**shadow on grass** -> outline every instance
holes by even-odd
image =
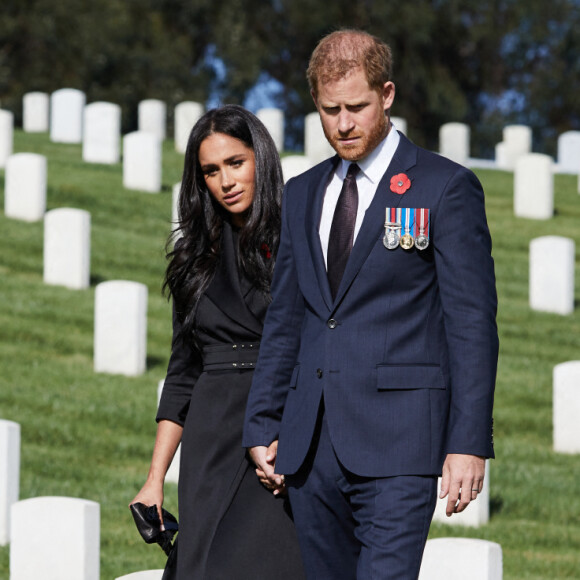
[[[503,509],[503,503],[504,505],[503,499],[499,496],[491,496],[490,499],[489,505],[490,517],[499,514]]]
[[[108,279],[103,276],[99,275],[91,275],[90,278],[90,286],[93,287],[107,280]]]
[[[146,368],[149,370],[166,364],[166,359],[160,357],[154,356],[147,356],[146,359]]]

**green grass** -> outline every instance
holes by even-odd
[[[169,354],[171,309],[159,292],[164,268],[164,246],[171,220],[171,186],[180,179],[182,157],[174,152],[170,141],[164,147],[163,192],[157,195],[123,190],[121,166],[84,165],[79,146],[51,144],[46,136],[15,132],[15,152],[37,152],[48,156],[48,208],[71,207],[89,210],[92,219],[91,288],[80,292],[42,284],[42,223],[27,223],[0,217],[0,417],[22,424],[21,478],[20,495],[22,499],[43,495],[73,496],[98,501],[101,507],[101,579],[108,580],[137,570],[163,567],[164,555],[158,547],[145,545],[135,530],[127,505],[144,482],[155,432],[154,422],[157,382],[163,378]],[[575,176],[555,176],[555,217],[548,222],[513,218],[513,177],[510,173],[479,170],[487,198],[488,217],[493,238],[499,298],[500,357],[495,409],[496,460],[491,463],[491,517],[489,525],[476,529],[434,524],[429,537],[460,536],[491,540],[502,544],[505,580],[580,578],[580,456],[558,455],[552,451],[552,368],[558,363],[580,358],[580,309],[567,317],[530,311],[528,304],[528,251],[530,239],[551,233],[571,237],[580,245],[580,200]],[[94,284],[114,278],[140,281],[149,287],[148,324],[148,363],[145,375],[133,378],[93,373],[93,324]],[[0,548],[0,578],[9,578],[9,547]],[[177,512],[176,486],[168,484],[166,507]],[[576,299],[579,303],[580,269],[576,268]],[[3,208],[3,172],[0,172],[0,200]]]

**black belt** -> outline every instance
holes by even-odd
[[[241,343],[226,345],[217,345],[207,346],[203,348],[203,370],[206,371],[214,370],[253,369],[257,361],[259,352],[260,342],[253,342],[251,343]]]

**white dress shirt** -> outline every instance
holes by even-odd
[[[387,136],[369,155],[360,161],[356,162],[360,168],[356,178],[358,193],[358,205],[353,244],[355,242],[366,212],[372,201],[379,183],[386,171],[401,139],[393,125]],[[319,234],[325,262],[327,264],[327,253],[331,227],[336,205],[351,161],[341,160],[332,176],[326,189],[319,229]]]

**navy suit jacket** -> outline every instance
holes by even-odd
[[[361,476],[439,475],[447,452],[493,457],[492,412],[498,350],[496,319],[497,302],[490,236],[486,221],[483,190],[475,175],[464,167],[418,147],[401,135],[400,143],[364,217],[335,300],[331,297],[318,230],[325,189],[339,158],[330,158],[287,183],[283,201],[281,239],[272,286],[273,300],[267,314],[260,353],[247,406],[243,444],[247,447],[266,445],[279,438],[276,473],[294,474],[303,462],[311,442],[322,396],[333,448],[345,468]],[[430,208],[430,246],[425,250],[386,249],[383,244],[385,207]],[[391,176],[405,172],[412,185],[402,196],[390,190]]]

